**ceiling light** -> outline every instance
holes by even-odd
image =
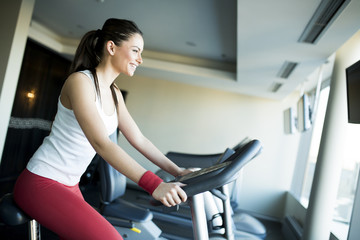
[[[320,37],[336,18],[351,0],[322,0],[303,32],[300,37],[298,41],[301,42],[310,43],[314,44],[318,41]]]
[[[194,42],[188,41],[187,40],[186,45],[193,47],[196,47],[196,44]]]
[[[281,68],[280,69],[277,75],[278,77],[282,78],[287,79],[294,70],[295,68],[298,64],[299,63],[295,62],[285,61]]]
[[[274,83],[273,83],[270,89],[270,91],[274,93],[278,91],[283,84],[281,83],[276,82]]]

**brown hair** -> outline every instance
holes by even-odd
[[[101,30],[100,29],[87,32],[83,37],[80,42],[75,54],[74,59],[71,65],[70,70],[70,74],[74,72],[85,70],[90,70],[94,77],[95,87],[97,93],[100,98],[100,92],[98,80],[95,67],[96,68],[100,62],[103,56],[104,46],[108,41],[113,41],[119,47],[123,41],[127,41],[129,38],[135,34],[143,35],[140,30],[134,22],[128,20],[111,18],[106,20]],[[115,104],[116,105],[118,103],[115,90],[116,86],[113,82],[110,86]]]

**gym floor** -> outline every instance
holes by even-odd
[[[15,227],[13,227],[5,226],[1,224],[0,227],[0,239],[5,240],[21,240],[28,239],[28,233],[27,224]],[[276,222],[270,221],[262,221],[265,226],[266,226],[268,233],[265,239],[263,240],[285,240],[281,233],[281,224]],[[55,234],[48,230],[42,227],[41,230],[41,236],[42,240],[59,240],[59,239],[56,234]]]

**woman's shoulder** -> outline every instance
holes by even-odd
[[[70,79],[70,77],[75,78],[91,78],[92,76],[91,71],[87,70],[82,70],[84,71],[79,71],[71,73],[69,76]]]
[[[69,109],[73,109],[71,107],[71,103],[74,99],[83,98],[84,96],[92,98],[96,99],[95,98],[95,93],[93,85],[91,79],[87,76],[81,72],[75,72],[71,74],[70,74],[66,80],[62,89],[61,94],[61,100],[64,106],[66,105]]]
[[[70,84],[81,84],[79,85],[86,84],[91,84],[91,77],[85,71],[81,71],[79,72],[75,72],[70,74],[67,79],[66,82],[68,82]]]
[[[63,87],[62,91],[62,95],[63,94],[67,95],[72,92],[77,92],[79,95],[79,91],[81,91],[86,90],[84,91],[92,90],[93,88],[93,84],[91,79],[83,73],[81,72],[75,72],[71,74],[70,74],[66,80]]]

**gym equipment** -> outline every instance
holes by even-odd
[[[257,155],[261,148],[260,142],[256,140],[252,140],[229,157],[225,161],[210,167],[202,169],[196,172],[188,174],[175,180],[183,182],[188,185],[182,187],[190,199],[186,203],[190,206],[193,226],[193,231],[194,239],[199,240],[205,240],[209,239],[207,228],[207,224],[203,201],[203,193],[210,190],[219,188],[222,190],[217,194],[224,199],[224,233],[220,234],[227,239],[235,239],[233,230],[229,218],[230,215],[229,210],[230,204],[227,190],[225,185],[235,180],[241,168]],[[22,216],[18,219],[26,219],[25,222],[33,221],[24,214],[14,203],[11,195],[7,195],[1,199],[0,208],[0,216],[6,224],[12,224],[11,219],[18,216]],[[139,236],[138,238],[126,234],[133,234],[134,231],[129,229],[132,225],[132,220],[125,220],[116,216],[105,216],[106,217],[112,221],[117,229],[122,232],[123,238],[136,239],[161,239],[160,233],[151,235],[152,237]],[[111,212],[115,205],[111,205],[112,201],[109,203],[112,207],[104,206],[102,210],[103,214]],[[36,230],[31,230],[35,237],[30,236],[30,239],[38,239],[39,235]],[[23,224],[23,220],[16,220],[14,224]],[[150,227],[153,232],[153,227],[157,228],[155,224]],[[131,225],[124,227],[123,223]],[[124,229],[128,231],[124,235],[123,231]],[[242,239],[256,239],[250,237]],[[146,212],[145,216],[149,216]],[[106,201],[103,202],[106,206]],[[103,209],[108,208],[108,211]]]
[[[101,194],[101,205],[99,211],[115,228],[120,233],[124,239],[138,240],[143,239],[164,239],[160,236],[161,230],[153,223],[152,218],[153,216],[151,212],[121,199],[120,197],[124,194],[126,186],[126,177],[114,169],[98,155],[96,155],[93,160],[93,161],[98,163],[100,172]],[[13,195],[9,193],[0,199],[0,217],[5,224],[11,226],[15,226],[28,223],[29,227],[29,239],[34,240],[41,239],[40,224],[35,220],[27,216],[16,204],[13,199]],[[117,132],[115,132],[109,137],[112,141],[117,142]]]
[[[7,225],[12,226],[16,226],[21,225],[26,223],[28,224],[29,234],[29,239],[33,240],[40,239],[40,226],[37,221],[31,218],[18,207],[14,201],[12,193],[8,193],[3,196],[0,200],[0,219]]]
[[[188,203],[191,209],[191,213],[193,225],[193,235],[195,240],[205,240],[209,239],[207,228],[207,221],[204,206],[204,202],[203,193],[209,191],[220,188],[222,190],[216,193],[223,201],[224,214],[223,212],[224,228],[225,232],[221,236],[231,240],[235,238],[231,217],[231,209],[229,195],[226,185],[232,181],[236,180],[241,169],[259,153],[261,149],[261,143],[257,140],[251,140],[243,146],[238,148],[233,154],[224,161],[214,165],[186,175],[175,178],[173,181],[178,181],[187,184],[187,185],[183,187],[189,198]]]
[[[151,212],[132,203],[121,198],[124,195],[126,187],[126,177],[113,168],[105,161],[101,157],[97,155],[99,159],[99,164],[98,168],[100,175],[100,197],[101,201],[100,212],[118,231],[124,239],[129,239],[133,240],[142,239],[160,239],[161,231],[152,220],[153,216]],[[117,132],[109,136],[112,141],[117,142]]]
[[[203,204],[202,198],[202,194],[198,194],[221,186],[221,194],[218,194],[222,197],[225,211],[222,215],[225,222],[223,225],[225,231],[214,234],[212,237],[225,237],[228,239],[234,239],[234,235],[236,238],[245,239],[257,240],[260,239],[250,234],[240,233],[232,229],[230,208],[230,200],[227,191],[227,187],[222,185],[237,179],[237,169],[240,169],[255,156],[257,155],[261,148],[259,141],[254,140],[238,148],[236,151],[228,149],[214,161],[215,165],[187,175],[175,180],[176,181],[181,181],[189,185],[183,188],[187,193],[189,197],[188,206],[189,204],[192,214],[193,235],[195,239],[208,239],[207,223]],[[107,184],[101,184],[103,185],[102,189],[108,188],[111,189],[115,189],[110,184],[121,182],[116,180],[116,177],[112,177]],[[114,174],[119,175],[116,171],[109,166],[108,166],[106,162],[102,161],[111,173],[112,170]],[[193,188],[192,183],[197,185],[201,185],[201,188]],[[152,237],[146,237],[146,239],[153,239]],[[127,211],[130,216],[132,211]],[[179,219],[175,218],[172,220],[176,221]],[[213,174],[218,174],[214,178]],[[109,190],[110,192],[114,192],[114,190]],[[123,194],[124,193],[120,193],[119,196]],[[227,168],[230,167],[231,171]],[[104,170],[100,170],[101,173]],[[112,210],[107,212],[113,212]],[[133,239],[130,236],[129,239]],[[115,199],[119,198],[113,197]]]
[[[196,167],[208,167],[223,161],[232,153],[246,145],[250,140],[249,138],[245,138],[231,149],[226,149],[224,153],[210,154],[195,154],[172,152],[167,153],[166,156],[176,163],[179,166],[187,168]],[[236,208],[236,204],[237,200],[235,195],[231,195],[232,218],[234,225],[234,229],[239,232],[246,233],[257,236],[259,238],[265,238],[267,233],[266,227],[256,218]],[[218,205],[214,206],[213,201],[222,201],[217,198],[218,197],[210,198],[208,194],[205,200],[205,207],[208,220],[213,218],[212,216],[218,217],[222,211],[222,207]],[[160,169],[156,174],[167,181],[170,181],[173,177]],[[158,217],[161,221],[166,221],[173,220],[167,215],[154,213],[155,221]],[[240,186],[237,185],[241,180],[238,178],[228,186],[230,190]],[[210,233],[213,229],[209,225]]]

